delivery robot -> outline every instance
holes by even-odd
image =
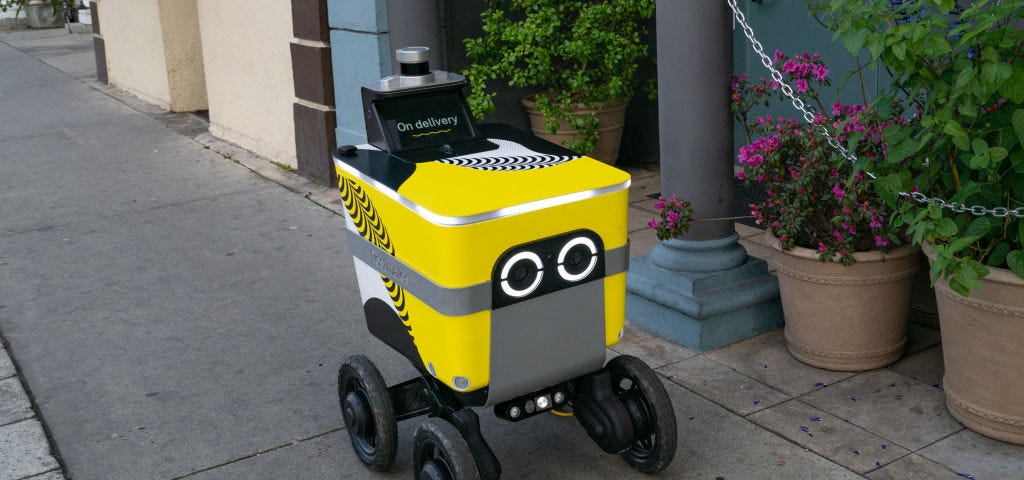
[[[388,470],[397,450],[397,422],[423,415],[430,417],[414,432],[413,469],[415,479],[498,479],[501,466],[481,434],[475,407],[492,407],[496,416],[512,423],[549,413],[574,416],[603,451],[620,454],[636,469],[650,474],[664,469],[674,458],[677,437],[675,416],[665,388],[652,370],[637,358],[623,355],[606,362],[606,348],[619,342],[624,324],[626,270],[628,266],[627,213],[629,174],[507,126],[474,123],[462,91],[468,83],[463,76],[429,69],[425,46],[397,50],[401,73],[362,88],[368,145],[339,147],[334,157],[342,201],[347,212],[347,234],[369,332],[408,359],[421,376],[389,387],[371,361],[358,354],[347,358],[339,370],[338,391],[343,418],[356,455],[372,470]]]

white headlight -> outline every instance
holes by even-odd
[[[501,270],[501,280],[500,285],[503,292],[512,297],[519,298],[527,296],[535,290],[540,284],[543,277],[543,265],[540,257],[536,253],[529,251],[523,251],[514,255],[506,261]],[[508,280],[513,266],[521,261],[525,261],[533,263],[537,270],[536,276],[531,284],[525,288],[521,289],[517,289],[512,287]]]
[[[563,246],[558,256],[558,273],[565,281],[575,282],[581,280],[591,273],[597,264],[597,248],[594,242],[589,238],[581,236],[572,239]],[[584,246],[589,250],[590,254],[589,262],[587,266],[582,272],[575,274],[570,273],[565,267],[564,263],[569,252],[573,248],[580,245]]]

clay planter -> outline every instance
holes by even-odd
[[[587,155],[610,165],[615,165],[619,155],[622,133],[625,122],[625,112],[628,102],[621,102],[598,110],[586,109],[581,105],[572,114],[584,114],[596,112],[599,123],[597,130],[599,135],[594,150]],[[535,108],[535,95],[528,95],[522,99],[522,103],[530,117],[531,131],[538,137],[559,145],[571,143],[574,138],[575,130],[561,125],[554,135],[545,128],[544,118],[540,111]]]
[[[981,279],[982,287],[964,297],[951,290],[947,283],[940,280],[935,286],[941,331],[945,372],[943,382],[947,407],[951,414],[966,427],[983,435],[1007,442],[1024,445],[1024,281],[1008,270],[990,267],[990,274]],[[930,249],[926,245],[925,250],[931,261]]]
[[[920,266],[919,247],[904,246],[885,254],[878,252],[855,252],[856,263],[846,267],[836,262],[820,262],[818,251],[797,247],[787,251],[780,249],[778,239],[766,232],[768,244],[777,250],[772,259],[776,264],[785,322],[785,334],[789,351],[798,360],[814,367],[840,371],[861,371],[879,368],[895,362],[902,356],[906,342],[906,327],[914,276]]]

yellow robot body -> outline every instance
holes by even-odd
[[[369,331],[408,358],[416,366],[470,400],[469,404],[492,405],[602,368],[607,347],[617,343],[625,320],[625,271],[628,265],[627,213],[629,174],[587,157],[525,154],[510,139],[491,139],[502,148],[471,157],[412,163],[367,146],[352,155],[334,158],[342,199],[348,214],[347,228]]]

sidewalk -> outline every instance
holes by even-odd
[[[399,424],[399,453],[392,471],[379,475],[364,468],[352,452],[337,406],[335,376],[342,357],[359,352],[373,358],[390,384],[415,375],[408,362],[366,333],[350,255],[344,241],[340,199],[335,189],[321,188],[254,155],[210,136],[200,116],[164,112],[95,81],[91,36],[51,30],[0,32],[0,335],[7,353],[0,352],[0,479],[265,479],[408,478],[411,474],[411,441],[418,419]],[[791,359],[780,330],[716,350],[698,353],[630,327],[613,353],[638,355],[662,375],[676,410],[681,443],[674,464],[660,477],[678,479],[1020,479],[1024,470],[1024,448],[987,439],[964,429],[946,413],[941,389],[942,359],[938,331],[912,325],[907,357],[890,368],[855,374],[816,370]],[[618,458],[601,453],[574,420],[549,415],[510,425],[481,410],[483,432],[502,464],[505,478],[644,479]],[[656,241],[646,225],[659,185],[657,170],[633,169],[630,221],[633,255],[644,254]],[[757,232],[742,229],[745,245],[757,255]]]

